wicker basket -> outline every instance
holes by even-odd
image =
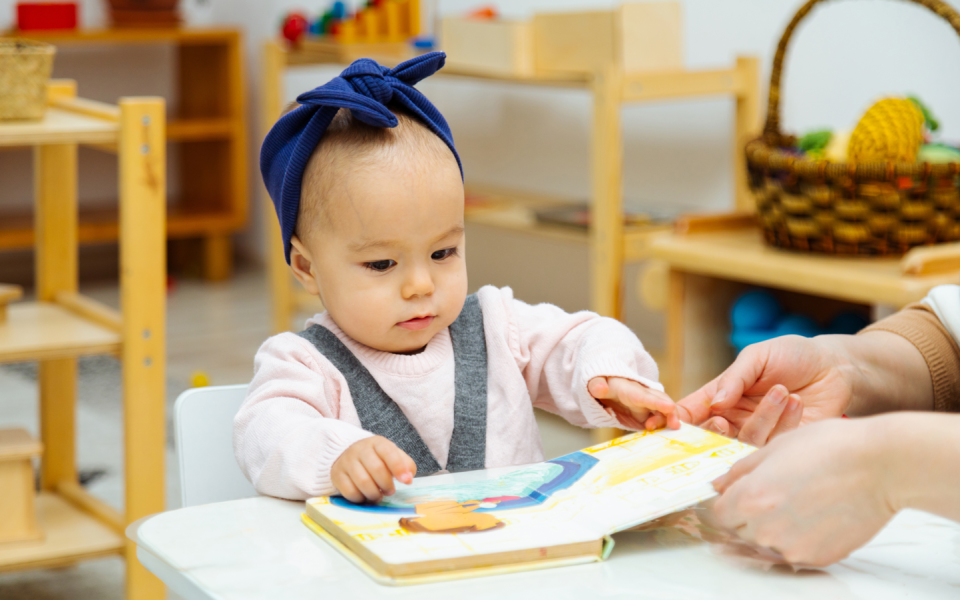
[[[51,74],[55,47],[46,43],[20,39],[0,39],[0,121],[11,120],[39,120],[43,118],[46,107],[46,86]]]
[[[796,14],[783,33],[773,63],[766,123],[761,137],[748,143],[745,150],[750,185],[757,203],[759,218],[767,241],[775,246],[804,251],[848,255],[899,255],[914,246],[960,240],[960,194],[958,190],[959,163],[942,164],[886,162],[841,163],[798,156],[795,149],[796,137],[781,133],[779,119],[780,83],[783,59],[794,29],[821,0],[809,0]],[[960,36],[960,15],[940,0],[908,0],[927,8],[946,20]]]

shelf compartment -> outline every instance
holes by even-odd
[[[229,209],[203,208],[191,208],[188,202],[176,202],[168,207],[167,220],[167,238],[174,239],[201,236],[214,232],[230,233],[238,227],[243,217],[232,214]],[[119,232],[118,219],[118,208],[81,208],[79,212],[78,241],[82,244],[109,243],[117,241]],[[26,249],[34,247],[33,216],[32,211],[12,211],[0,213],[0,250]]]
[[[0,362],[12,362],[53,359],[100,354],[117,354],[121,347],[121,335],[116,331],[81,316],[68,308],[49,302],[22,302],[8,305],[8,319],[0,328]]]
[[[37,568],[65,567],[86,559],[123,553],[125,540],[121,534],[54,493],[42,492],[38,495],[36,505],[38,518],[45,535],[42,541],[12,543],[0,545],[0,572]]]

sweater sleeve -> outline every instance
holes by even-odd
[[[960,349],[956,340],[935,312],[933,307],[925,301],[912,305],[864,329],[861,333],[872,331],[885,331],[899,335],[913,344],[922,355],[930,371],[934,394],[934,407],[935,411],[960,412]],[[960,312],[960,302],[956,309]]]
[[[255,357],[255,373],[244,402],[234,420],[234,452],[241,469],[259,493],[289,499],[301,499],[338,493],[329,479],[332,465],[351,444],[373,435],[358,427],[339,420],[339,385],[335,378],[325,374],[308,343],[294,334],[284,333],[269,339],[261,346]]]
[[[658,381],[657,365],[631,330],[618,321],[585,311],[570,314],[551,304],[530,305],[513,298],[511,289],[499,290],[507,313],[509,344],[522,373],[534,406],[559,415],[574,425],[585,427],[624,427],[611,410],[604,407],[586,391],[588,382],[597,376],[620,377],[636,381],[647,387],[661,391],[663,387]]]

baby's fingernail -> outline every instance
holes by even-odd
[[[711,406],[717,405],[725,400],[727,396],[726,390],[721,390],[714,396],[710,403]]]
[[[800,396],[796,394],[789,395],[789,400],[791,401],[791,405],[788,406],[789,409],[794,410],[800,409],[802,406],[802,402]]]

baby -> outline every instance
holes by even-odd
[[[533,463],[544,459],[533,407],[548,410],[579,426],[641,429],[665,418],[671,427],[679,427],[673,402],[662,392],[656,364],[633,333],[619,322],[588,312],[569,314],[552,305],[531,306],[513,298],[510,288],[485,287],[467,296],[462,169],[447,122],[413,85],[442,67],[445,55],[431,52],[389,70],[366,58],[355,62],[336,79],[298,98],[299,106],[279,119],[265,139],[261,152],[261,171],[279,217],[289,267],[308,293],[319,296],[327,310],[307,321],[304,332],[275,335],[259,348],[247,399],[235,419],[234,447],[238,463],[259,492],[292,500],[339,493],[353,502],[374,501],[394,491],[394,479],[409,484],[413,476]]]

